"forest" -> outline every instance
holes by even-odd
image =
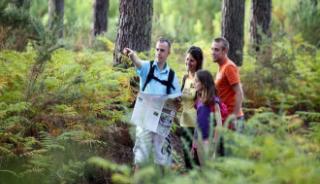
[[[320,182],[320,2],[316,0],[191,0],[184,1],[179,0],[0,0],[0,184],[56,184],[95,184],[112,183],[116,184],[145,183],[161,184],[166,183],[247,183],[314,184]],[[217,156],[204,155],[205,165],[186,170],[182,153],[183,143],[176,134],[179,125],[174,122],[170,133],[173,140],[173,165],[163,171],[152,162],[145,165],[138,172],[133,173],[133,149],[135,137],[135,126],[129,123],[139,88],[139,79],[132,63],[121,51],[127,46],[136,51],[139,57],[146,60],[154,60],[156,40],[160,37],[168,38],[172,43],[168,64],[175,70],[180,82],[186,72],[185,59],[187,49],[193,45],[201,47],[204,55],[203,68],[210,71],[214,76],[218,69],[218,65],[212,61],[211,46],[213,39],[221,35],[230,41],[229,56],[239,68],[244,97],[243,108],[245,119],[245,128],[241,134],[224,127],[218,130],[223,134],[225,148],[229,153],[225,156]]]

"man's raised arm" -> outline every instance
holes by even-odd
[[[124,48],[123,53],[124,55],[128,56],[135,66],[137,68],[141,68],[142,63],[141,62],[141,61],[138,57],[134,51],[129,48]]]

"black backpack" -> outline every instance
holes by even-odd
[[[150,69],[145,82],[143,86],[142,91],[144,91],[148,83],[153,79],[157,81],[163,85],[167,87],[166,93],[169,94],[170,94],[171,90],[171,88],[175,89],[175,88],[172,83],[173,83],[174,75],[175,74],[173,70],[171,68],[169,72],[168,80],[161,80],[158,78],[154,76],[155,65],[154,67],[153,65],[154,61],[151,61],[150,64]]]

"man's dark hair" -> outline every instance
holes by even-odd
[[[215,42],[221,42],[223,45],[223,49],[225,49],[229,50],[229,43],[227,39],[223,37],[217,37],[219,38],[215,38],[214,41]]]
[[[167,43],[170,50],[171,46],[171,42],[167,39],[163,37],[161,37],[156,41],[162,43]]]

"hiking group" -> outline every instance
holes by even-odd
[[[213,40],[211,47],[212,60],[219,65],[215,80],[208,70],[203,70],[202,67],[204,57],[201,48],[192,45],[187,51],[185,59],[186,73],[183,77],[182,82],[180,87],[179,81],[175,73],[168,65],[167,59],[170,54],[171,44],[169,40],[162,38],[158,39],[156,43],[155,57],[154,61],[142,61],[132,49],[128,48],[124,48],[123,53],[130,58],[136,69],[137,74],[140,79],[140,92],[152,95],[165,95],[174,94],[178,96],[174,101],[176,105],[181,113],[179,120],[180,129],[178,134],[185,145],[183,149],[186,168],[191,169],[194,163],[201,166],[204,162],[201,151],[209,148],[210,132],[211,126],[222,126],[227,117],[231,117],[232,120],[228,127],[233,130],[240,131],[243,129],[244,116],[241,107],[243,96],[238,67],[228,57],[229,43],[225,38],[220,37]],[[165,137],[136,125],[136,133],[134,149],[133,147],[135,171],[153,157],[154,163],[161,166],[171,166],[172,160],[170,136]],[[218,154],[224,156],[223,145],[223,139],[215,132],[212,139],[219,142]],[[210,118],[212,113],[214,114],[214,118]]]

